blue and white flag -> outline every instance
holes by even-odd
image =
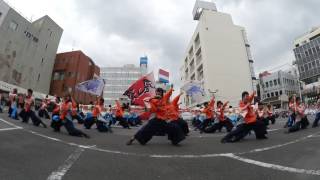
[[[192,102],[200,103],[201,102],[206,98],[206,94],[203,88],[202,87],[201,83],[196,81],[192,81],[184,85],[181,89],[186,92],[186,95],[192,98]]]
[[[203,88],[202,89],[201,84],[200,82],[196,82],[192,81],[186,84],[182,87],[182,90],[184,90],[188,96],[200,95],[205,96],[205,92]]]
[[[102,95],[102,94],[104,87],[105,84],[103,79],[99,78],[97,79],[89,80],[78,84],[76,85],[76,89],[83,92],[89,93],[93,95],[99,96]]]

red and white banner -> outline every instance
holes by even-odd
[[[144,99],[148,97],[152,97],[155,96],[155,82],[153,72],[149,74],[136,81],[136,82],[129,87],[129,89],[122,95],[128,96],[131,101],[132,105],[144,106]]]

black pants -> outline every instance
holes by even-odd
[[[10,118],[13,110],[10,105],[8,111],[8,115]]]
[[[192,121],[192,125],[197,128],[200,128],[201,125],[201,121],[197,118],[195,117]]]
[[[243,124],[238,125],[236,129],[227,134],[222,140],[222,142],[235,142],[239,141],[249,134],[248,133],[252,130],[255,132],[256,138],[257,139],[265,139],[266,137],[265,135],[267,134],[266,127],[264,123],[265,122],[259,121],[256,122],[248,124],[243,123]]]
[[[88,135],[84,133],[80,130],[74,127],[74,125],[72,121],[68,119],[65,119],[63,123],[64,126],[69,134],[69,135],[73,136],[82,137],[89,137]]]
[[[274,115],[270,116],[267,118],[269,122],[270,120],[271,122],[271,124],[275,124],[276,119]]]
[[[87,129],[91,129],[92,126],[96,123],[96,119],[93,117],[89,117],[91,118],[87,118],[84,120],[84,124],[83,122],[85,128]]]
[[[50,119],[50,117],[48,111],[44,109],[40,109],[38,112],[38,116],[41,118],[45,117],[46,119]]]
[[[141,144],[144,145],[149,142],[152,138],[154,136],[158,134],[168,134],[168,139],[171,140],[172,144],[176,145],[180,142],[185,138],[184,134],[181,128],[177,123],[173,123],[173,122],[168,123],[165,121],[154,118],[154,119],[149,120],[147,124],[142,127],[134,136],[137,141]]]
[[[63,125],[63,124],[61,120],[59,118],[59,114],[52,114],[52,116],[51,120],[52,118],[51,125],[50,124],[51,128],[53,128],[55,132],[60,132],[61,125],[62,127]],[[54,117],[54,116],[58,116],[56,120]]]
[[[305,129],[309,126],[309,122],[306,116],[305,117],[300,120],[301,121],[296,122],[293,126],[289,128],[288,132],[291,132],[289,133],[299,131],[301,129]]]
[[[73,121],[75,118],[77,120],[79,124],[83,124],[84,122],[83,118],[79,115],[77,114],[76,114],[72,116]]]
[[[313,123],[312,127],[318,127],[319,125],[320,117],[320,113],[319,111],[316,115],[315,119]]]
[[[19,113],[19,115],[22,119],[22,122],[27,123],[28,123],[30,118],[31,118],[31,119],[33,123],[33,125],[38,126],[41,124],[41,126],[42,124],[45,128],[46,126],[40,118],[36,116],[35,112],[31,110],[27,111],[25,109],[21,109],[23,110]]]
[[[176,123],[179,127],[180,125],[180,127],[185,135],[188,135],[189,133],[189,127],[187,122],[180,118],[178,120],[174,121],[172,121],[172,123]]]
[[[111,131],[109,126],[108,126],[106,122],[104,122],[97,120],[96,122],[97,130],[100,132],[110,132]]]
[[[211,119],[206,119],[201,123],[200,128],[201,129],[199,130],[204,131],[210,124],[211,123],[215,122]]]
[[[185,139],[185,135],[186,135],[184,131],[183,132],[182,123],[179,123],[179,121],[172,121],[168,123],[166,132],[167,132],[168,137],[168,141],[169,139],[173,145],[177,145],[178,144]]]
[[[219,122],[214,124],[211,126],[207,127],[204,131],[206,133],[214,133],[218,130],[220,130],[220,132],[222,128],[225,127],[227,131],[227,132],[231,132],[231,131],[233,128],[234,127],[232,123],[229,119],[227,119],[223,121],[219,121]]]
[[[129,123],[122,117],[116,117],[116,121],[119,121],[119,124],[124,128],[130,128],[129,125]]]

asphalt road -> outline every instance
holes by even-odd
[[[39,127],[35,127],[30,124],[24,124],[19,121],[8,119],[5,114],[0,114],[0,180],[41,180],[50,179],[79,180],[91,180],[109,179],[118,180],[131,179],[142,180],[163,179],[186,180],[190,179],[201,180],[213,179],[254,180],[281,180],[285,179],[296,180],[320,180],[320,129],[309,128],[305,130],[291,134],[284,134],[285,130],[282,128],[285,120],[278,120],[276,125],[270,125],[269,140],[255,140],[254,134],[239,143],[229,144],[221,144],[220,140],[225,133],[207,134],[201,134],[193,131],[188,138],[177,147],[170,144],[166,137],[154,137],[147,146],[142,146],[136,143],[131,146],[125,146],[126,141],[136,132],[137,128],[129,130],[116,127],[113,133],[98,133],[95,129],[87,130],[81,129],[90,135],[90,139],[71,137],[64,131],[55,134],[50,128],[46,129]],[[313,121],[312,116],[309,121]]]

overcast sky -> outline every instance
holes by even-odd
[[[140,56],[148,55],[150,62],[149,68],[163,68],[169,70],[174,77],[173,81],[178,83],[179,75],[179,68],[182,63],[184,53],[197,23],[192,18],[192,9],[196,0],[6,0],[25,16],[34,20],[47,14],[64,29],[58,52],[62,52],[80,49],[89,56],[100,66],[114,66],[132,63],[138,65]],[[320,0],[214,0],[219,11],[231,14],[235,24],[240,25],[246,28],[255,62],[255,72],[265,71],[286,63],[291,63],[294,58],[292,50],[294,39],[310,30],[313,26],[320,26]]]

